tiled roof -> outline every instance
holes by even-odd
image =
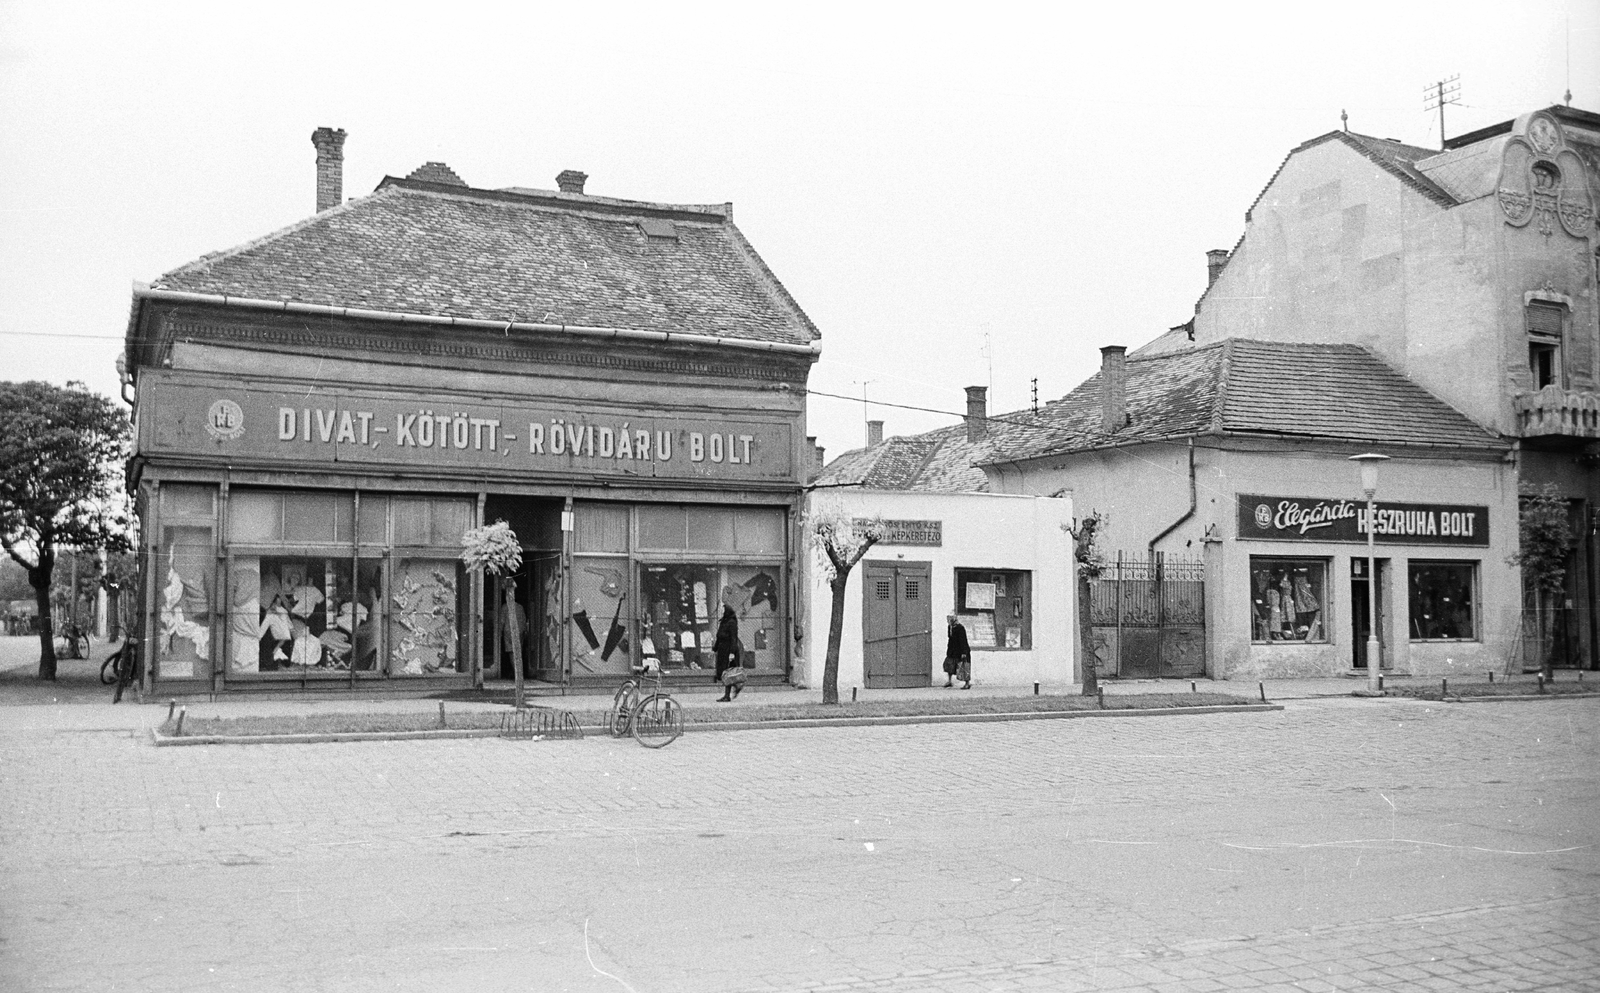
[[[447,317],[672,332],[807,346],[820,335],[737,229],[726,207],[661,205],[541,191],[492,191],[390,178],[376,192],[239,247],[202,258],[161,276],[153,288]],[[641,225],[645,221],[670,223],[675,237],[647,237]]]
[[[987,478],[976,462],[987,455],[990,446],[985,442],[968,442],[964,424],[918,435],[890,437],[875,445],[845,453],[828,464],[813,484],[818,487],[855,486],[872,490],[954,492],[984,492],[988,490]],[[994,432],[998,426],[991,420],[990,431]]]
[[[1112,434],[1102,430],[1099,373],[1042,411],[1040,428],[1007,432],[984,465],[1156,440],[1206,435],[1265,436],[1492,449],[1507,448],[1505,443],[1358,345],[1287,343],[1231,339],[1215,344],[1127,359],[1126,404],[1131,422]]]

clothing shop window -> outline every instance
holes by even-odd
[[[462,642],[468,586],[464,567],[457,557],[461,537],[473,518],[472,501],[458,498],[369,495],[335,491],[289,492],[233,488],[229,495],[227,534],[227,671],[235,676],[421,676],[465,672],[466,660]]]
[[[967,631],[969,647],[996,650],[1031,649],[1031,572],[1014,570],[955,569],[955,605],[957,614]]]
[[[1250,557],[1250,583],[1252,626],[1252,643],[1278,643],[1285,642],[1324,643],[1328,641],[1325,613],[1328,563],[1323,559],[1306,559]]]
[[[1409,565],[1409,612],[1411,628],[1411,640],[1476,640],[1476,608],[1477,562],[1426,562],[1413,560]]]
[[[1561,348],[1564,334],[1566,308],[1557,304],[1533,300],[1526,307],[1526,326],[1528,341],[1529,366],[1535,390],[1551,386],[1564,386]]]
[[[639,579],[642,604],[640,657],[657,660],[664,669],[712,669],[715,664],[712,648],[724,605],[734,609],[743,648],[742,665],[753,672],[783,673],[785,665],[782,637],[782,569],[777,565],[655,564],[641,565]],[[600,642],[597,632],[590,643]]]
[[[216,487],[168,483],[160,488],[161,531],[152,576],[156,585],[156,677],[166,679],[210,678],[212,673],[212,627],[214,602]]]

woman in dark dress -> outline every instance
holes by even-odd
[[[723,684],[725,688],[724,695],[717,702],[730,702],[742,689],[744,679],[738,633],[738,620],[733,608],[725,603],[713,647],[715,662],[714,680]]]
[[[971,654],[965,627],[961,624],[954,613],[948,616],[948,632],[947,650],[943,668],[947,674],[946,688],[951,687],[955,678],[963,681],[962,689],[970,689],[970,672]]]

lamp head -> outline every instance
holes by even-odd
[[[1378,466],[1381,462],[1389,460],[1389,456],[1375,453],[1364,453],[1349,457],[1349,461],[1355,461],[1360,465],[1362,490],[1369,501],[1373,499],[1377,489]]]

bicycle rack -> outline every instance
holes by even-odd
[[[555,708],[534,705],[511,711],[502,715],[500,734],[502,738],[528,740],[543,737],[582,739],[583,731],[575,715],[570,711]]]

